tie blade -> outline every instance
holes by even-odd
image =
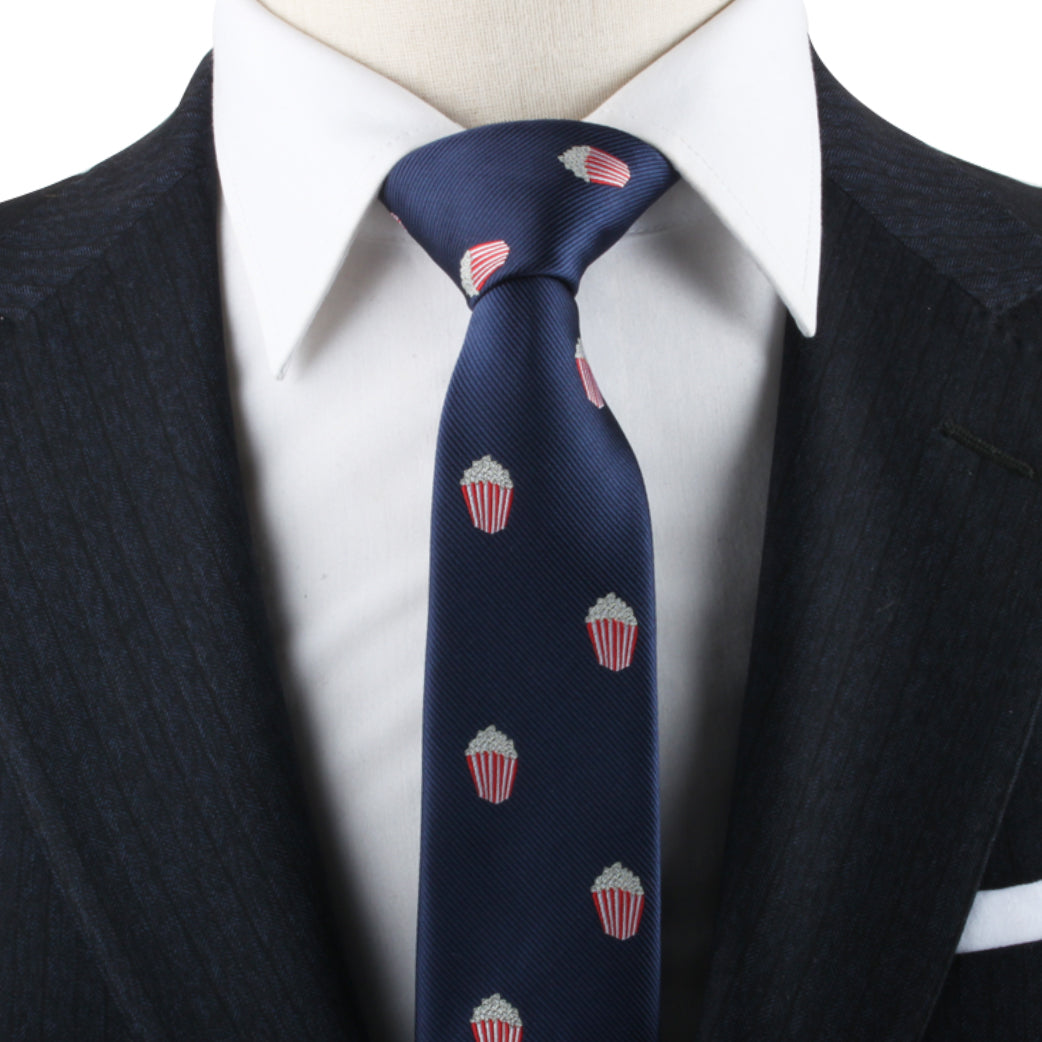
[[[566,241],[537,242],[529,210],[471,226],[489,185],[421,183],[423,201],[449,193],[448,238],[427,244],[422,236],[447,221],[393,202],[408,227],[455,279],[471,283],[473,314],[445,402],[435,464],[427,670],[424,698],[424,778],[417,975],[417,1040],[427,1042],[458,1036],[468,1016],[475,1039],[520,1040],[520,1009],[532,1036],[654,1041],[658,1032],[659,861],[652,542],[646,495],[634,455],[600,395],[582,351],[573,291],[586,262],[618,236],[669,178],[649,190],[648,170],[670,173],[664,161],[624,135],[602,140],[596,127],[557,123],[536,128],[535,149],[519,159],[510,152],[513,128],[465,138],[464,151],[480,139],[497,147],[481,161],[500,202],[526,164],[549,179],[535,206],[539,223],[563,221]],[[557,160],[579,143],[582,174]],[[478,1014],[475,995],[496,1006]],[[471,252],[464,272],[457,258]]]

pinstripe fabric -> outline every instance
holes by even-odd
[[[0,1037],[9,1042],[27,1042],[51,1038],[127,1038],[127,1028],[84,940],[80,926],[57,887],[45,851],[26,816],[15,782],[6,769],[0,766],[0,878],[0,928],[4,940],[0,947],[0,981],[4,982],[0,1010]],[[52,955],[61,952],[60,960]]]
[[[273,670],[239,486],[221,344],[214,231],[213,161],[208,131],[209,69],[202,69],[173,123],[112,167],[34,200],[46,217],[36,222],[28,205],[4,242],[28,257],[28,281],[1,296],[4,375],[0,387],[2,575],[0,746],[34,829],[3,836],[47,859],[67,922],[75,922],[104,990],[91,1031],[77,1026],[78,1008],[55,1003],[45,1038],[347,1038],[346,998],[293,759],[288,723]],[[5,1011],[13,1023],[33,1024],[42,1012],[30,1005]],[[95,177],[103,183],[98,213],[85,184]],[[37,957],[62,965],[63,951],[41,949]],[[105,232],[92,238],[85,230],[96,222]]]
[[[1037,407],[1042,389],[1038,326],[1029,343],[1009,334],[1002,315],[1039,291],[1036,233],[954,161],[927,155],[852,103],[819,68],[826,172],[822,307],[818,337],[808,341],[788,329],[754,650],[744,714],[719,929],[702,1039],[909,1040],[920,1038],[939,994],[1037,712],[1042,649],[1036,637],[1042,606],[1040,543],[1042,489],[938,434],[948,416],[1019,457],[1042,459]],[[981,229],[1005,227],[978,260],[973,263]]]
[[[1022,1042],[1039,1037],[1038,1011],[1042,1006],[1042,942],[976,953],[971,957],[960,957],[954,961],[924,1038],[924,1042]]]
[[[946,417],[1011,455],[1040,467],[1041,194],[928,152],[863,111],[818,68],[826,176],[826,244],[820,334],[812,341],[788,334],[763,576],[713,974],[701,1040],[980,1042],[1030,1039],[1042,1015],[1042,944],[952,958],[975,889],[1042,878],[1042,809],[1038,802],[1042,733],[1032,727],[1042,681],[1039,487],[937,432]],[[0,207],[0,885],[0,1037],[21,1040],[361,1038],[333,943],[249,556],[224,384],[214,258],[208,68],[203,67],[177,116],[143,143],[85,177]]]

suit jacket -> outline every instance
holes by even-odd
[[[1042,273],[1042,193],[930,151],[866,112],[819,66],[825,217],[820,333],[809,341],[788,325],[756,631],[743,722],[717,938],[705,1016],[690,1032],[704,1042],[1018,1040],[1042,1037],[1042,943],[959,956],[953,953],[976,892],[1042,878],[1042,733],[1033,733],[1042,682]],[[216,185],[207,60],[172,118],[143,141],[84,175],[0,207],[0,442],[0,1039],[361,1040],[352,971],[339,953],[271,650],[240,485],[223,352],[215,228]]]

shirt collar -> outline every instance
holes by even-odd
[[[254,0],[217,0],[215,20],[214,130],[217,159],[226,210],[238,239],[272,370],[281,374],[325,298],[362,219],[391,166],[408,151],[462,128],[402,87],[288,25]],[[805,334],[815,330],[821,229],[820,154],[815,89],[801,0],[735,0],[618,91],[586,119],[631,132],[659,148],[751,253]]]

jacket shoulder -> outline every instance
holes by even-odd
[[[1007,312],[1042,292],[1042,190],[962,161],[928,146],[890,124],[852,97],[815,56],[824,184],[840,190],[871,215],[893,235],[994,312]]]
[[[0,316],[15,320],[98,260],[121,235],[154,209],[156,202],[189,174],[203,172],[211,192],[215,185],[212,137],[212,55],[207,55],[197,70],[178,108],[165,122],[135,144],[84,173],[0,205]]]

